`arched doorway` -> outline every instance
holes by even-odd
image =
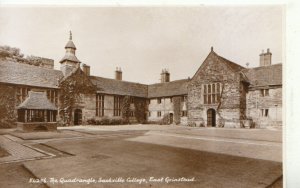
[[[215,127],[216,125],[216,111],[213,109],[208,109],[207,112],[207,127]]]
[[[81,125],[82,123],[82,110],[80,109],[76,109],[74,112],[74,125]]]

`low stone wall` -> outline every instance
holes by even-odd
[[[46,131],[57,131],[57,122],[26,122],[28,123],[21,122],[17,122],[17,130],[28,132]]]

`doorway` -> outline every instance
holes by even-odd
[[[207,127],[215,127],[216,125],[216,111],[213,109],[208,109],[207,112]]]
[[[173,124],[173,113],[170,113],[169,116],[170,120],[170,124]]]
[[[74,125],[81,125],[82,123],[82,110],[80,109],[76,109],[74,112]]]

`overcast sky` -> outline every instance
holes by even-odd
[[[80,61],[91,66],[91,74],[109,78],[114,78],[115,67],[121,67],[123,71],[123,80],[145,83],[153,83],[160,82],[160,73],[163,68],[167,68],[171,74],[171,80],[183,79],[193,76],[210,51],[212,45],[216,53],[245,67],[248,61],[251,68],[259,65],[259,55],[263,49],[270,48],[273,55],[272,59],[273,63],[282,62],[283,10],[281,6],[248,6],[218,7],[200,6],[198,7],[154,7],[140,8],[136,7],[126,8],[115,7],[111,8],[104,7],[88,8],[69,7],[59,8],[55,7],[16,8],[12,7],[0,8],[0,45],[7,45],[20,48],[25,55],[34,55],[54,59],[56,69],[60,68],[59,61],[65,54],[64,47],[69,37],[69,29],[73,34],[73,40],[77,48],[76,55]]]

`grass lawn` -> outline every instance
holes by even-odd
[[[264,188],[272,184],[276,179],[282,175],[282,163],[269,161],[246,158],[194,150],[149,144],[127,141],[118,138],[114,139],[73,140],[51,142],[46,144],[54,148],[74,154],[75,156],[25,162],[25,167],[38,177],[73,178],[77,177],[82,178],[88,178],[92,177],[97,178],[102,177],[106,178],[113,177],[133,177],[149,179],[152,176],[156,178],[165,177],[195,177],[195,182],[185,184],[179,183],[173,183],[169,184],[161,183],[152,183],[153,187],[172,187],[185,186],[192,187],[241,188],[239,187],[248,188],[259,187]],[[67,187],[79,187],[84,185],[66,184]],[[138,184],[127,183],[122,185],[132,187]],[[150,183],[142,185],[149,188]],[[96,184],[95,186],[103,186],[103,184]],[[116,187],[121,185],[117,183]]]
[[[32,188],[45,188],[48,187],[43,184],[29,184],[28,182],[30,178],[35,178],[35,176],[28,171],[23,167],[22,163],[11,163],[9,164],[0,164],[0,175],[1,173],[0,180],[0,187],[11,188],[25,187]]]

